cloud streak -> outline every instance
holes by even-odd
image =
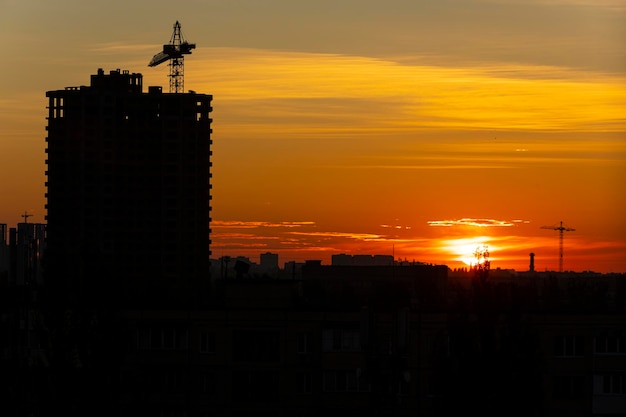
[[[573,131],[622,131],[624,127],[623,109],[626,93],[623,89],[624,78],[616,75],[594,74],[558,67],[507,64],[457,67],[431,66],[422,63],[404,64],[380,58],[331,54],[302,53],[215,47],[210,60],[195,60],[196,71],[188,74],[186,83],[198,90],[213,91],[228,111],[227,125],[255,133],[265,131],[268,123],[275,126],[277,120],[281,120],[281,132],[274,130],[273,135],[318,134],[328,131],[370,134],[381,129],[398,132],[420,129],[483,129]],[[265,111],[260,118],[258,109],[261,104]],[[353,112],[356,105],[361,110]]]
[[[225,229],[247,229],[270,228],[296,228],[308,226],[315,226],[316,223],[312,221],[287,221],[279,222],[257,221],[235,221],[237,220],[225,221],[216,220],[211,222],[212,228]]]
[[[427,225],[434,227],[449,227],[460,226],[483,227],[511,227],[516,225],[516,223],[525,222],[521,220],[516,220],[512,221],[491,219],[478,218],[460,218],[462,219],[444,220],[435,220],[427,221]]]
[[[381,241],[388,240],[386,236],[375,234],[363,233],[359,233],[337,232],[329,231],[327,232],[288,232],[288,234],[293,235],[312,237],[325,238],[342,238],[365,241]]]

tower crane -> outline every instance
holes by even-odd
[[[566,227],[563,225],[563,221],[561,221],[559,226],[542,226],[541,229],[548,229],[555,230],[559,231],[559,272],[563,272],[563,250],[564,232],[569,231],[575,231],[575,229],[573,228]]]
[[[196,45],[188,42],[182,36],[180,23],[177,20],[174,25],[174,30],[169,44],[163,44],[163,50],[154,56],[147,66],[154,67],[169,60],[170,72],[170,85],[169,89],[170,93],[179,93],[184,92],[184,55],[191,55],[191,50],[196,48]]]

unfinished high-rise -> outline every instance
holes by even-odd
[[[91,79],[90,86],[72,87],[48,92],[47,161],[47,219],[48,223],[46,273],[48,286],[70,302],[119,303],[121,307],[188,306],[201,302],[209,283],[211,172],[211,95],[192,93],[163,93],[161,87],[149,87],[148,92],[143,92],[142,75],[118,70],[105,73],[101,68]]]

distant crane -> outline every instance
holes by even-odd
[[[163,44],[163,51],[155,55],[147,66],[152,67],[159,65],[164,62],[169,61],[170,71],[170,93],[180,93],[184,92],[184,55],[191,54],[191,50],[196,48],[196,44],[188,43],[182,36],[180,23],[177,20],[174,25],[174,30],[169,44]]]
[[[563,226],[563,221],[561,221],[559,226],[542,226],[541,229],[548,229],[555,230],[559,231],[559,272],[563,272],[563,251],[564,231],[574,231],[576,229]]]

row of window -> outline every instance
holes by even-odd
[[[577,357],[584,356],[584,337],[580,336],[557,336],[554,340],[554,355],[557,357]]]
[[[156,327],[142,327],[137,329],[136,344],[138,349],[145,350],[184,350],[188,348],[188,332],[185,328],[171,326],[173,327],[164,327],[160,328]]]
[[[596,354],[626,354],[626,336],[615,336],[601,335],[595,337],[595,346],[594,346]]]
[[[329,329],[323,331],[323,350],[327,352],[332,351],[357,351],[361,350],[360,331],[351,329]]]
[[[240,330],[233,333],[234,348],[233,352],[236,360],[247,361],[279,361],[280,343],[279,331],[249,330]],[[137,330],[137,347],[141,349],[174,349],[175,347],[186,346],[187,334],[186,330],[171,328],[156,328],[144,327]],[[362,347],[360,334],[359,330],[345,329],[325,329],[322,334],[322,348],[324,352],[351,351],[360,351]],[[583,357],[585,353],[585,338],[581,336],[557,336],[554,340],[554,357]],[[601,355],[626,355],[626,338],[622,337],[599,336],[594,338],[594,353]],[[214,332],[201,332],[199,349],[200,353],[216,353],[216,338]],[[313,349],[313,339],[309,333],[300,333],[298,336],[297,353],[302,354],[312,353]]]
[[[249,401],[266,401],[277,396],[280,388],[280,372],[273,370],[242,370],[231,373],[232,380],[233,394],[238,400]],[[321,388],[323,392],[355,392],[372,392],[372,380],[366,373],[362,373],[358,370],[330,370],[322,372]],[[149,382],[143,388],[149,391],[158,392],[177,392],[188,389],[186,377],[182,372],[165,371],[158,376],[154,375],[149,378]],[[220,373],[210,372],[204,372],[199,375],[197,390],[209,398],[214,398],[218,394],[219,388],[226,382],[219,377]],[[311,394],[314,390],[313,374],[309,372],[296,372],[294,390],[299,394]],[[393,383],[393,391],[405,395],[409,393],[409,382],[403,379]]]
[[[323,391],[328,392],[371,392],[371,380],[365,376],[360,374],[359,370],[335,370],[333,371],[325,371],[323,374]]]
[[[607,375],[594,376],[594,384],[596,388],[593,392],[597,394],[612,395],[626,396],[626,374],[611,374]]]
[[[585,338],[582,336],[557,336],[554,340],[554,355],[558,357],[581,357],[585,355]],[[594,337],[593,349],[595,355],[626,355],[626,337],[622,336],[616,336],[600,335]]]
[[[276,399],[279,394],[281,377],[279,371],[271,370],[242,370],[231,373],[233,394],[237,400],[247,402],[260,402]],[[139,389],[149,392],[161,392],[174,393],[196,388],[208,398],[215,398],[225,381],[215,372],[204,372],[198,375],[197,386],[193,388],[188,386],[187,373],[171,369],[151,375]],[[327,370],[322,373],[321,388],[324,393],[372,392],[372,382],[368,374],[355,370]],[[585,376],[581,375],[562,375],[554,377],[552,397],[558,399],[575,400],[585,397],[588,387]],[[626,374],[621,374],[594,375],[593,395],[626,397]],[[309,372],[296,372],[294,390],[299,394],[310,394],[315,391],[313,374]],[[387,378],[383,381],[378,381],[394,392],[403,395],[410,395],[410,377],[398,380]]]
[[[553,397],[561,399],[578,399],[584,397],[588,388],[586,381],[585,375],[560,375],[553,378]],[[594,375],[593,380],[593,394],[595,395],[626,396],[626,374],[618,373],[612,373],[614,374]]]

